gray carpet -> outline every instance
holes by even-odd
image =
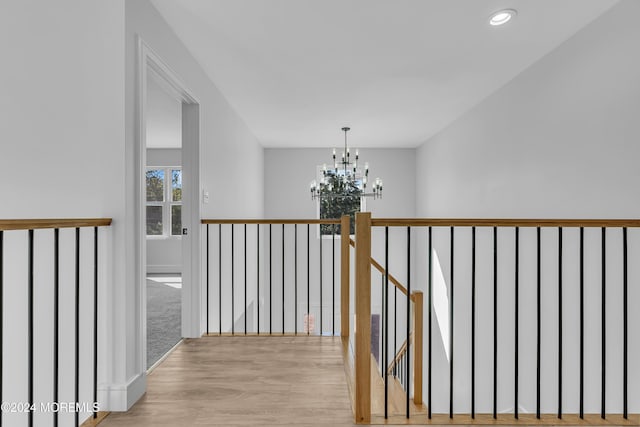
[[[147,369],[155,363],[181,339],[181,290],[151,280],[147,280]]]

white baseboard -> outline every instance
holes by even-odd
[[[147,265],[146,270],[147,268],[147,273],[156,274],[163,274],[182,273],[182,265]]]
[[[100,384],[98,387],[98,400],[100,404],[100,411],[106,411],[121,412],[129,410],[145,393],[147,384],[146,376],[146,372],[142,372],[125,384]]]

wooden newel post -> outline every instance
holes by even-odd
[[[355,408],[355,423],[369,424],[371,417],[371,304],[371,266],[370,262],[371,254],[371,212],[366,212],[356,213],[355,234],[356,241],[355,274]]]
[[[349,317],[350,305],[350,250],[350,215],[343,215],[341,219],[341,337],[349,337],[349,325],[350,321]]]
[[[423,402],[422,390],[423,386],[423,321],[424,299],[423,293],[420,291],[415,291],[412,293],[414,304],[414,323],[413,327],[414,333],[414,342],[413,349],[414,353],[413,357],[414,365],[414,403],[420,406]]]

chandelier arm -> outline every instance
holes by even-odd
[[[335,173],[331,174],[326,171],[326,164],[323,168],[323,176],[319,183],[312,181],[311,186],[312,199],[352,198],[357,197],[361,198],[370,197],[377,199],[382,197],[382,179],[376,178],[372,185],[372,192],[366,193],[369,172],[368,163],[365,162],[365,168],[361,184],[358,186],[357,175],[358,150],[356,150],[352,174],[351,169],[350,155],[347,138],[347,132],[351,129],[348,127],[343,127],[344,135],[344,150],[341,160],[344,172],[342,178],[339,176],[338,171],[335,149],[333,151],[334,168]],[[358,194],[352,194],[348,191],[357,191]]]

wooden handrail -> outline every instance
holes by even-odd
[[[395,356],[387,368],[387,375],[392,374],[390,373],[394,370],[392,369],[399,364],[401,358],[403,357],[407,350],[407,341],[406,338],[398,350]],[[411,331],[409,339],[409,343],[413,342],[414,331]]]
[[[336,219],[201,219],[201,224],[341,224],[341,218]]]
[[[413,351],[413,366],[414,394],[413,399],[415,404],[422,404],[423,368],[423,305],[424,299],[422,291],[414,291],[411,296],[414,303],[413,320],[413,329],[409,335],[408,343],[415,343],[412,347]],[[392,372],[394,368],[407,351],[407,340],[405,340],[386,370],[388,376]]]
[[[398,289],[405,295],[407,295],[407,290],[393,275],[389,274],[389,281]],[[380,273],[385,274],[385,270],[372,256],[370,259],[371,265],[377,269]],[[355,241],[352,239],[350,239],[351,246],[355,248]],[[414,294],[411,295],[411,300],[414,301]]]
[[[51,229],[60,228],[96,227],[103,226],[110,226],[112,222],[112,218],[81,218],[77,219],[0,219],[0,230],[4,231],[11,230]]]
[[[455,218],[372,218],[371,221],[372,226],[425,226],[446,227],[450,226],[467,227],[477,226],[478,227],[618,227],[640,227],[640,219],[477,219]]]

